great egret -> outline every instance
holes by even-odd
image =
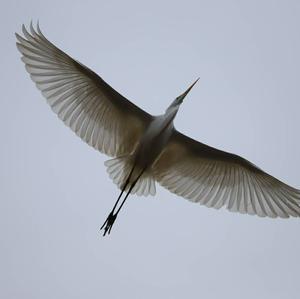
[[[110,232],[116,218],[129,194],[146,195],[156,195],[155,181],[172,192],[194,202],[219,209],[223,206],[232,211],[263,216],[288,218],[289,216],[300,217],[300,191],[289,186],[268,174],[243,158],[211,147],[194,140],[174,129],[173,121],[184,99],[198,80],[172,102],[163,115],[153,116],[144,111],[125,98],[106,83],[94,72],[69,56],[46,39],[37,24],[37,30],[30,24],[30,34],[23,25],[24,38],[17,34],[17,46],[22,55],[22,59],[30,76],[47,100],[52,109],[80,138],[99,151],[114,158],[105,162],[108,172],[114,183],[121,189],[121,193],[103,225],[104,235]],[[124,191],[128,193],[118,207],[119,202]]]

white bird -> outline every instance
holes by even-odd
[[[22,55],[22,59],[30,76],[47,100],[52,109],[64,123],[72,129],[82,140],[101,152],[114,158],[105,162],[110,177],[121,190],[119,197],[103,225],[104,234],[109,233],[119,212],[130,193],[140,195],[156,195],[155,181],[172,192],[191,201],[218,209],[224,206],[231,211],[262,216],[289,218],[289,216],[300,217],[300,191],[280,181],[239,156],[216,149],[192,139],[177,131],[174,127],[173,121],[184,99],[198,79],[181,95],[174,100],[161,116],[153,116],[144,111],[125,98],[106,83],[94,72],[69,56],[46,39],[39,27],[35,30],[31,24],[29,33],[23,24],[23,37],[17,34],[17,47]],[[119,202],[124,191],[126,195],[119,207]]]

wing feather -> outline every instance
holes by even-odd
[[[239,156],[221,151],[196,141],[182,134],[175,130],[168,144],[153,166],[153,172],[156,180],[164,187],[176,194],[184,197],[194,202],[218,209],[224,206],[231,211],[250,214],[256,214],[262,217],[269,217],[273,218],[277,217],[286,218],[290,216],[300,217],[300,191],[294,188],[289,186],[268,174],[248,161]]]
[[[30,28],[30,33],[23,24],[22,30],[24,37],[16,33],[17,41],[17,47],[22,54],[21,58],[25,65],[25,67],[31,78],[47,100],[52,109],[65,124],[71,128],[81,139],[101,152],[114,157],[132,153],[136,146],[145,129],[151,121],[152,116],[136,106],[117,92],[105,82],[95,73],[79,62],[73,59],[53,44],[44,36],[39,27],[35,30],[31,23]]]

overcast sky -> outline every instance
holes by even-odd
[[[205,143],[243,156],[278,178],[295,187],[300,188],[299,169],[300,165],[299,118],[300,38],[300,1],[55,1],[11,0],[1,2],[1,110],[0,185],[0,297],[5,299],[128,298],[189,298],[298,299],[300,291],[299,277],[300,261],[300,219],[275,220],[231,213],[222,209],[218,211],[197,205],[174,195],[158,186],[156,196],[147,198],[130,197],[108,237],[103,238],[99,231],[119,192],[107,175],[103,162],[108,158],[89,147],[59,121],[26,73],[15,45],[14,31],[20,32],[22,23],[28,24],[39,19],[44,34],[54,43],[75,58],[93,69],[122,94],[152,114],[161,114],[170,102],[200,76],[201,80],[192,90],[178,114],[175,124],[179,130]]]

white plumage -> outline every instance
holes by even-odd
[[[141,195],[156,195],[155,181],[172,192],[194,202],[217,208],[225,207],[232,211],[263,216],[286,218],[290,216],[300,217],[300,191],[287,185],[261,170],[251,163],[241,157],[215,149],[183,135],[174,128],[173,121],[183,100],[196,82],[185,92],[174,100],[163,115],[153,116],[144,111],[125,98],[106,83],[94,72],[69,56],[47,40],[37,25],[36,31],[31,24],[29,33],[23,25],[24,38],[17,34],[17,46],[22,55],[22,59],[31,78],[47,100],[52,109],[64,123],[68,126],[84,141],[101,152],[114,158],[105,163],[109,174],[113,181],[122,191],[112,211],[104,224],[106,233],[110,231],[119,211],[130,193]],[[115,214],[115,210],[124,190],[128,193]]]

